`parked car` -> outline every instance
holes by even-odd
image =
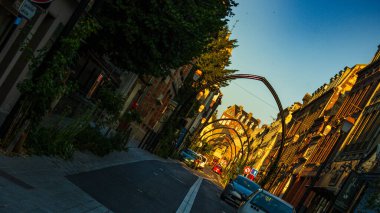
[[[228,200],[232,202],[234,204],[238,206],[243,202],[247,200],[249,196],[261,188],[258,184],[247,178],[241,175],[239,175],[233,180],[231,179],[230,181],[222,192],[220,196],[221,200]]]
[[[217,164],[213,166],[212,170],[216,173],[220,175],[222,174],[223,169],[221,165],[219,164]]]
[[[254,213],[258,212],[263,213],[294,213],[296,212],[293,206],[288,203],[280,198],[264,190],[260,189],[256,192],[256,193],[252,194],[246,202],[242,203],[242,204],[238,210],[238,213]]]
[[[180,154],[181,160],[187,165],[192,168],[196,168],[197,164],[199,164],[200,160],[200,156],[197,153],[190,149],[185,149],[180,152]]]
[[[200,154],[199,153],[200,159],[200,161],[198,167],[200,169],[204,169],[204,168],[207,163],[207,158],[204,156]]]

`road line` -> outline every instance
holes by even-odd
[[[183,181],[179,179],[174,176],[170,176],[172,177],[178,181],[183,184],[185,184],[185,182],[183,182]]]
[[[195,183],[192,186],[186,196],[182,202],[180,206],[177,210],[176,213],[189,213],[195,200],[195,198],[197,194],[201,184],[203,178],[199,177]]]

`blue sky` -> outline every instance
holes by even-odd
[[[380,0],[259,0],[237,0],[239,6],[234,9],[235,16],[230,21],[230,29],[234,25],[231,37],[237,39],[239,47],[233,50],[231,68],[238,69],[239,73],[260,75],[266,78],[276,90],[285,109],[296,101],[301,102],[304,94],[313,92],[346,66],[352,67],[356,64],[366,64],[371,60],[380,42]],[[242,105],[247,112],[252,112],[254,117],[262,120],[262,124],[271,122],[278,112],[277,107],[273,98],[265,86],[260,81],[246,80],[233,80],[228,87],[222,88],[223,97],[222,104],[218,109],[219,114],[232,104]]]

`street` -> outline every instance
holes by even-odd
[[[115,166],[78,174],[67,176],[68,179],[88,194],[113,212],[227,212],[236,212],[235,208],[220,200],[219,196],[222,189],[210,181],[213,174],[206,174],[202,172],[196,172],[204,177],[198,177],[193,171],[182,164],[175,162],[164,162],[153,160],[149,160]],[[210,173],[206,168],[206,173]]]

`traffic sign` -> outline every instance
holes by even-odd
[[[258,172],[258,170],[252,168],[250,172],[250,174],[252,174],[255,178],[257,176]]]
[[[247,166],[245,167],[244,168],[244,174],[249,174],[251,172],[251,168]]]

